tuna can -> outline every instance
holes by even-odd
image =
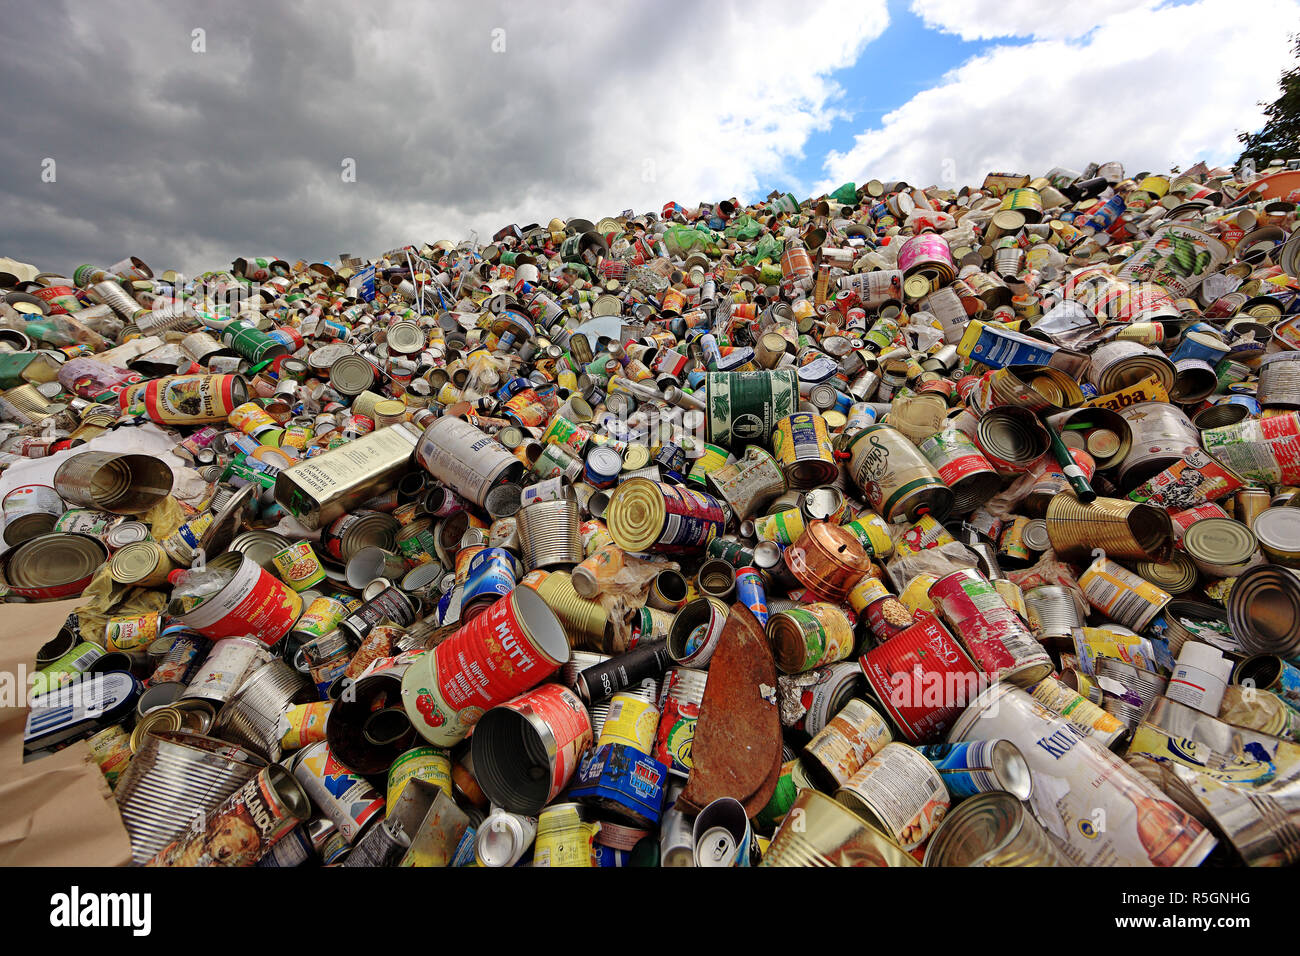
[[[326,579],[326,573],[309,541],[300,541],[292,544],[275,554],[272,559],[274,565],[282,580],[296,591],[301,592],[312,588]]]
[[[403,628],[415,623],[419,610],[417,601],[397,587],[389,585],[338,623],[338,628],[357,646],[375,627],[390,621]]]
[[[997,792],[1009,793],[1020,801],[1029,799],[1032,789],[1032,778],[1023,756],[1014,744],[1006,740],[984,740],[978,741],[929,745],[917,749],[939,772],[952,801],[956,803],[982,793]]]
[[[951,803],[943,778],[933,764],[912,747],[899,743],[888,743],[865,763],[835,794],[836,800],[852,809],[869,822],[879,827],[907,851],[916,850],[940,824]]]
[[[569,658],[570,647],[560,620],[537,591],[519,586],[425,654],[416,656],[402,678],[403,706],[417,730],[428,742],[447,748],[465,738],[486,710],[515,696],[550,676]]]
[[[311,802],[302,787],[288,771],[277,764],[271,764],[249,779],[219,805],[206,813],[202,822],[159,851],[146,865],[169,867],[214,866],[250,866],[269,853],[278,842],[312,814]]]
[[[954,493],[943,482],[925,457],[901,432],[887,425],[879,424],[863,428],[848,443],[845,450],[850,456],[849,471],[854,481],[863,491],[873,509],[888,521],[906,519],[913,522],[922,514],[928,514],[942,522],[953,509]]]
[[[171,494],[174,478],[171,469],[165,462],[154,456],[93,451],[84,451],[70,457],[61,464],[53,476],[54,489],[58,496],[68,503],[118,514],[144,514]]]
[[[906,740],[917,743],[936,738],[954,722],[964,707],[979,691],[982,678],[980,671],[965,650],[934,615],[918,611],[916,624],[866,653],[859,662],[872,690]]]
[[[1263,563],[1256,537],[1246,525],[1229,518],[1202,518],[1187,528],[1182,537],[1182,548],[1203,575],[1212,578],[1237,577],[1253,566]]]
[[[1238,577],[1227,599],[1227,617],[1232,633],[1246,654],[1274,654],[1290,660],[1300,658],[1300,577],[1290,569],[1269,565],[1260,565],[1250,569]]]
[[[833,449],[826,421],[821,415],[800,412],[779,420],[772,435],[772,448],[790,489],[810,489],[833,482],[838,474],[838,465],[833,456]]]
[[[845,785],[871,756],[879,752],[892,740],[892,734],[884,718],[863,699],[850,699],[839,712],[816,733],[804,748],[803,761],[809,776],[821,790],[830,790]]]
[[[149,734],[119,779],[113,794],[130,839],[133,862],[139,865],[145,863],[194,824],[196,813],[203,814],[217,807],[267,765],[263,759],[235,745],[210,737],[176,731],[155,731]]]
[[[445,749],[429,746],[421,746],[406,751],[393,760],[388,768],[386,804],[391,807],[396,805],[402,793],[412,779],[418,779],[431,784],[440,789],[450,797],[453,792],[450,756]]]
[[[632,478],[621,483],[611,496],[606,515],[607,527],[616,544],[627,552],[640,553],[649,552],[690,553],[704,547],[723,530],[726,520],[721,503],[711,496],[679,486],[674,486],[644,478]]]
[[[1030,801],[1036,813],[1061,840],[1062,854],[1075,866],[1107,865],[1134,866],[1197,866],[1216,844],[1212,835],[1131,767],[1099,743],[1087,737],[1022,690],[1008,684],[995,684],[974,700],[947,736],[950,741],[1006,738],[1020,749],[1036,782]],[[1103,810],[1104,820],[1095,813]]]
[[[670,656],[677,664],[688,667],[705,668],[715,651],[729,612],[728,606],[719,600],[711,598],[699,598],[684,605],[674,617],[668,634],[667,649]]]
[[[1062,494],[1051,500],[1046,513],[1047,530],[1052,549],[1063,559],[1084,559],[1097,547],[1118,557],[1164,563],[1173,555],[1174,539],[1172,524],[1166,511],[1151,505],[1110,498],[1098,498],[1086,504],[1081,502],[1072,494]]]
[[[769,371],[709,373],[706,380],[708,441],[723,448],[765,441],[772,433],[778,421],[798,411],[799,393],[797,372],[792,368]]]
[[[98,568],[108,560],[108,551],[98,538],[83,534],[53,532],[29,539],[0,555],[0,584],[7,585],[10,594],[34,600],[76,597],[90,584]]]
[[[916,867],[917,861],[882,832],[847,807],[811,786],[800,790],[764,855],[760,866],[772,867]]]
[[[1200,447],[1201,434],[1182,411],[1175,406],[1160,402],[1143,402],[1119,409],[1118,414],[1128,422],[1131,434],[1131,449],[1118,468],[1121,487],[1127,491],[1134,488],[1181,460],[1187,453],[1197,451]]]
[[[1113,620],[1140,633],[1172,599],[1171,595],[1105,557],[1098,557],[1079,578],[1079,583],[1090,605]]]
[[[928,867],[1062,867],[1071,865],[1046,831],[1021,800],[1006,792],[987,792],[978,794],[954,807],[931,838],[926,848],[924,865]]]
[[[1090,736],[1108,748],[1127,738],[1128,729],[1122,721],[1070,687],[1050,675],[1028,690],[1032,696],[1051,711],[1063,717],[1085,736]]]
[[[854,650],[853,623],[848,614],[837,605],[828,603],[813,603],[772,614],[765,629],[778,670],[787,674],[801,673],[848,658]]]
[[[461,600],[461,620],[470,621],[474,615],[513,590],[517,583],[517,565],[513,556],[506,550],[499,548],[484,548],[471,557]]]
[[[327,742],[322,741],[296,753],[289,767],[317,810],[335,826],[339,835],[346,844],[352,845],[367,828],[383,819],[384,798],[364,777],[354,774],[336,760],[330,750]]]
[[[1022,686],[1031,686],[1050,674],[1054,668],[1046,651],[1025,627],[1020,618],[1001,596],[994,585],[977,570],[963,569],[942,577],[930,587],[928,594],[943,618],[958,635],[987,675]]]
[[[950,428],[931,435],[919,444],[919,449],[944,483],[952,490],[954,497],[952,512],[956,514],[967,513],[987,501],[1000,489],[1002,479],[970,438],[959,430]]]
[[[654,704],[646,701],[640,693],[621,691],[611,696],[607,714],[595,744],[596,750],[611,744],[620,744],[642,754],[649,754],[653,751],[660,714]]]
[[[708,671],[674,665],[667,672],[659,704],[660,714],[652,755],[669,769],[670,773],[684,778],[693,768],[692,748],[696,724],[708,677]]]
[[[566,802],[545,807],[538,816],[533,861],[533,867],[594,867],[593,841],[602,828],[599,822],[584,822],[581,807],[578,803]]]
[[[678,571],[669,568],[661,571],[651,580],[645,606],[672,613],[678,611],[687,601],[689,593],[689,586],[684,576]]]
[[[449,416],[436,419],[421,435],[415,451],[417,462],[443,484],[482,507],[492,487],[510,482],[518,483],[524,472],[523,463],[492,438],[467,422]]]
[[[536,815],[563,790],[576,769],[579,759],[592,743],[592,731],[588,714],[576,694],[559,684],[548,683],[512,700],[487,710],[477,724],[470,744],[478,783],[493,803],[513,813]]]
[[[753,516],[787,490],[786,477],[776,458],[758,445],[750,445],[739,460],[721,466],[709,475],[709,482],[720,497],[730,506],[738,521],[742,521]]]

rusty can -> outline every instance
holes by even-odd
[[[839,604],[844,603],[853,587],[870,569],[870,562],[863,547],[853,533],[840,526],[824,521],[812,521],[793,545],[785,550],[783,557],[786,566],[794,576],[820,599]]]

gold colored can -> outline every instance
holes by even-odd
[[[147,587],[161,587],[167,583],[169,573],[177,567],[162,546],[153,541],[144,541],[127,545],[115,552],[110,562],[109,569],[112,579],[119,584]]]

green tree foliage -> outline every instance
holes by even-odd
[[[1265,107],[1266,125],[1255,134],[1242,133],[1237,137],[1244,147],[1237,163],[1252,159],[1257,169],[1263,170],[1273,160],[1285,160],[1300,157],[1300,64],[1283,74],[1280,80],[1281,95],[1272,103]],[[1295,42],[1294,53],[1300,57],[1300,33],[1293,36]]]

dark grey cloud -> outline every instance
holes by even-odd
[[[811,129],[824,122],[836,89],[824,79],[832,67],[847,65],[886,22],[858,3],[825,13],[844,31],[826,50],[773,71],[756,43],[773,28],[800,22],[809,11],[684,2],[555,4],[378,2],[219,3],[62,0],[24,3],[0,2],[0,83],[5,91],[0,142],[0,254],[66,273],[83,260],[105,265],[134,253],[158,268],[218,268],[238,254],[333,259],[341,252],[372,254],[402,244],[492,231],[508,222],[656,207],[668,198],[691,202],[733,194],[798,151]],[[41,182],[44,159],[56,162],[56,182]],[[345,157],[356,162],[356,183],[340,177]],[[204,30],[205,53],[192,51],[194,29]],[[505,52],[494,51],[494,30],[504,30]],[[753,116],[728,128],[728,113]]]

